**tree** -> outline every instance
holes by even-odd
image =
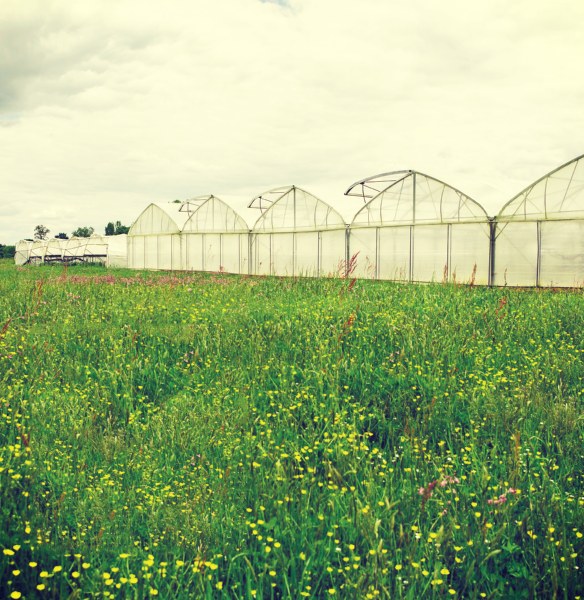
[[[57,239],[62,239],[66,240],[69,239],[67,234],[61,232],[54,237]]]
[[[115,235],[126,234],[127,234],[130,228],[131,227],[122,225],[120,221],[116,221],[115,228]]]
[[[114,223],[109,221],[105,229],[105,235],[108,236],[124,234],[128,233],[130,227],[122,225],[119,220]]]
[[[10,245],[6,245],[0,244],[0,258],[14,258],[15,252],[15,246]]]
[[[47,227],[41,224],[35,227],[34,232],[34,239],[37,240],[46,240],[48,235],[50,231]]]
[[[94,232],[94,228],[93,227],[85,226],[81,226],[83,227],[79,227],[74,231],[72,232],[72,236],[77,237],[89,238]]]

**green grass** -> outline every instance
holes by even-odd
[[[8,260],[0,263],[0,597],[22,597],[219,598],[573,598],[583,593],[584,473],[584,298],[581,292],[519,291],[447,285],[409,285],[336,279],[289,279],[238,277],[216,274],[143,273],[78,267],[15,268]]]

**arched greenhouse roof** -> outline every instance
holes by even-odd
[[[584,217],[584,155],[581,155],[550,172],[530,185],[504,205],[497,217],[497,221],[525,221],[545,219],[561,219],[580,218]]]
[[[183,227],[183,231],[200,232],[248,232],[249,228],[245,221],[238,213],[222,200],[212,195],[207,195],[190,199],[183,203],[181,210],[188,212],[189,216]]]
[[[403,170],[381,174],[358,181],[349,187],[345,195],[361,197],[366,203],[355,216],[351,225],[397,225],[420,224],[449,223],[487,221],[488,215],[482,206],[465,194],[443,182],[425,174],[411,170]]]
[[[254,198],[248,206],[250,208],[258,208],[263,212],[253,227],[254,232],[318,230],[343,228],[346,226],[343,217],[332,207],[309,192],[295,186],[286,186],[268,191]]]
[[[131,227],[128,233],[130,235],[166,234],[179,233],[190,216],[190,213],[186,211],[181,211],[182,202],[172,202],[170,203],[152,203],[141,213]]]

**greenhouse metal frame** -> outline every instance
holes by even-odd
[[[273,189],[256,196],[247,207],[259,209],[262,213],[253,226],[250,236],[250,249],[252,273],[257,275],[302,276],[319,276],[337,274],[346,259],[346,236],[347,226],[342,216],[332,207],[309,192],[294,185],[290,185]]]
[[[493,285],[579,287],[584,284],[584,154],[553,170],[531,184],[504,205],[496,218],[496,228],[493,241],[495,252],[493,272]]]
[[[347,189],[346,195],[359,197],[366,203],[355,215],[349,228],[348,254],[355,265],[355,276],[377,279],[426,282],[437,281],[467,281],[479,284],[489,284],[491,268],[491,220],[481,205],[459,190],[431,176],[412,170],[400,170],[376,175],[356,182]]]
[[[125,236],[38,240],[22,240],[16,244],[15,264],[54,262],[103,262],[108,266],[127,266],[136,269],[193,270],[262,275],[295,276],[351,275],[358,277],[415,282],[440,281],[502,286],[584,287],[584,154],[545,174],[506,203],[495,218],[489,217],[482,206],[463,192],[431,176],[412,170],[393,171],[359,180],[348,188],[345,195],[359,197],[364,203],[347,226],[342,216],[331,206],[305,190],[293,185],[272,189],[255,197],[247,207],[261,210],[251,230],[243,218],[215,195],[200,196],[181,202],[151,204],[144,209]]]

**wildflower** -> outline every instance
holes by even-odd
[[[10,594],[10,598],[15,599],[15,600],[18,599],[22,597],[22,593],[18,591],[14,591]]]

